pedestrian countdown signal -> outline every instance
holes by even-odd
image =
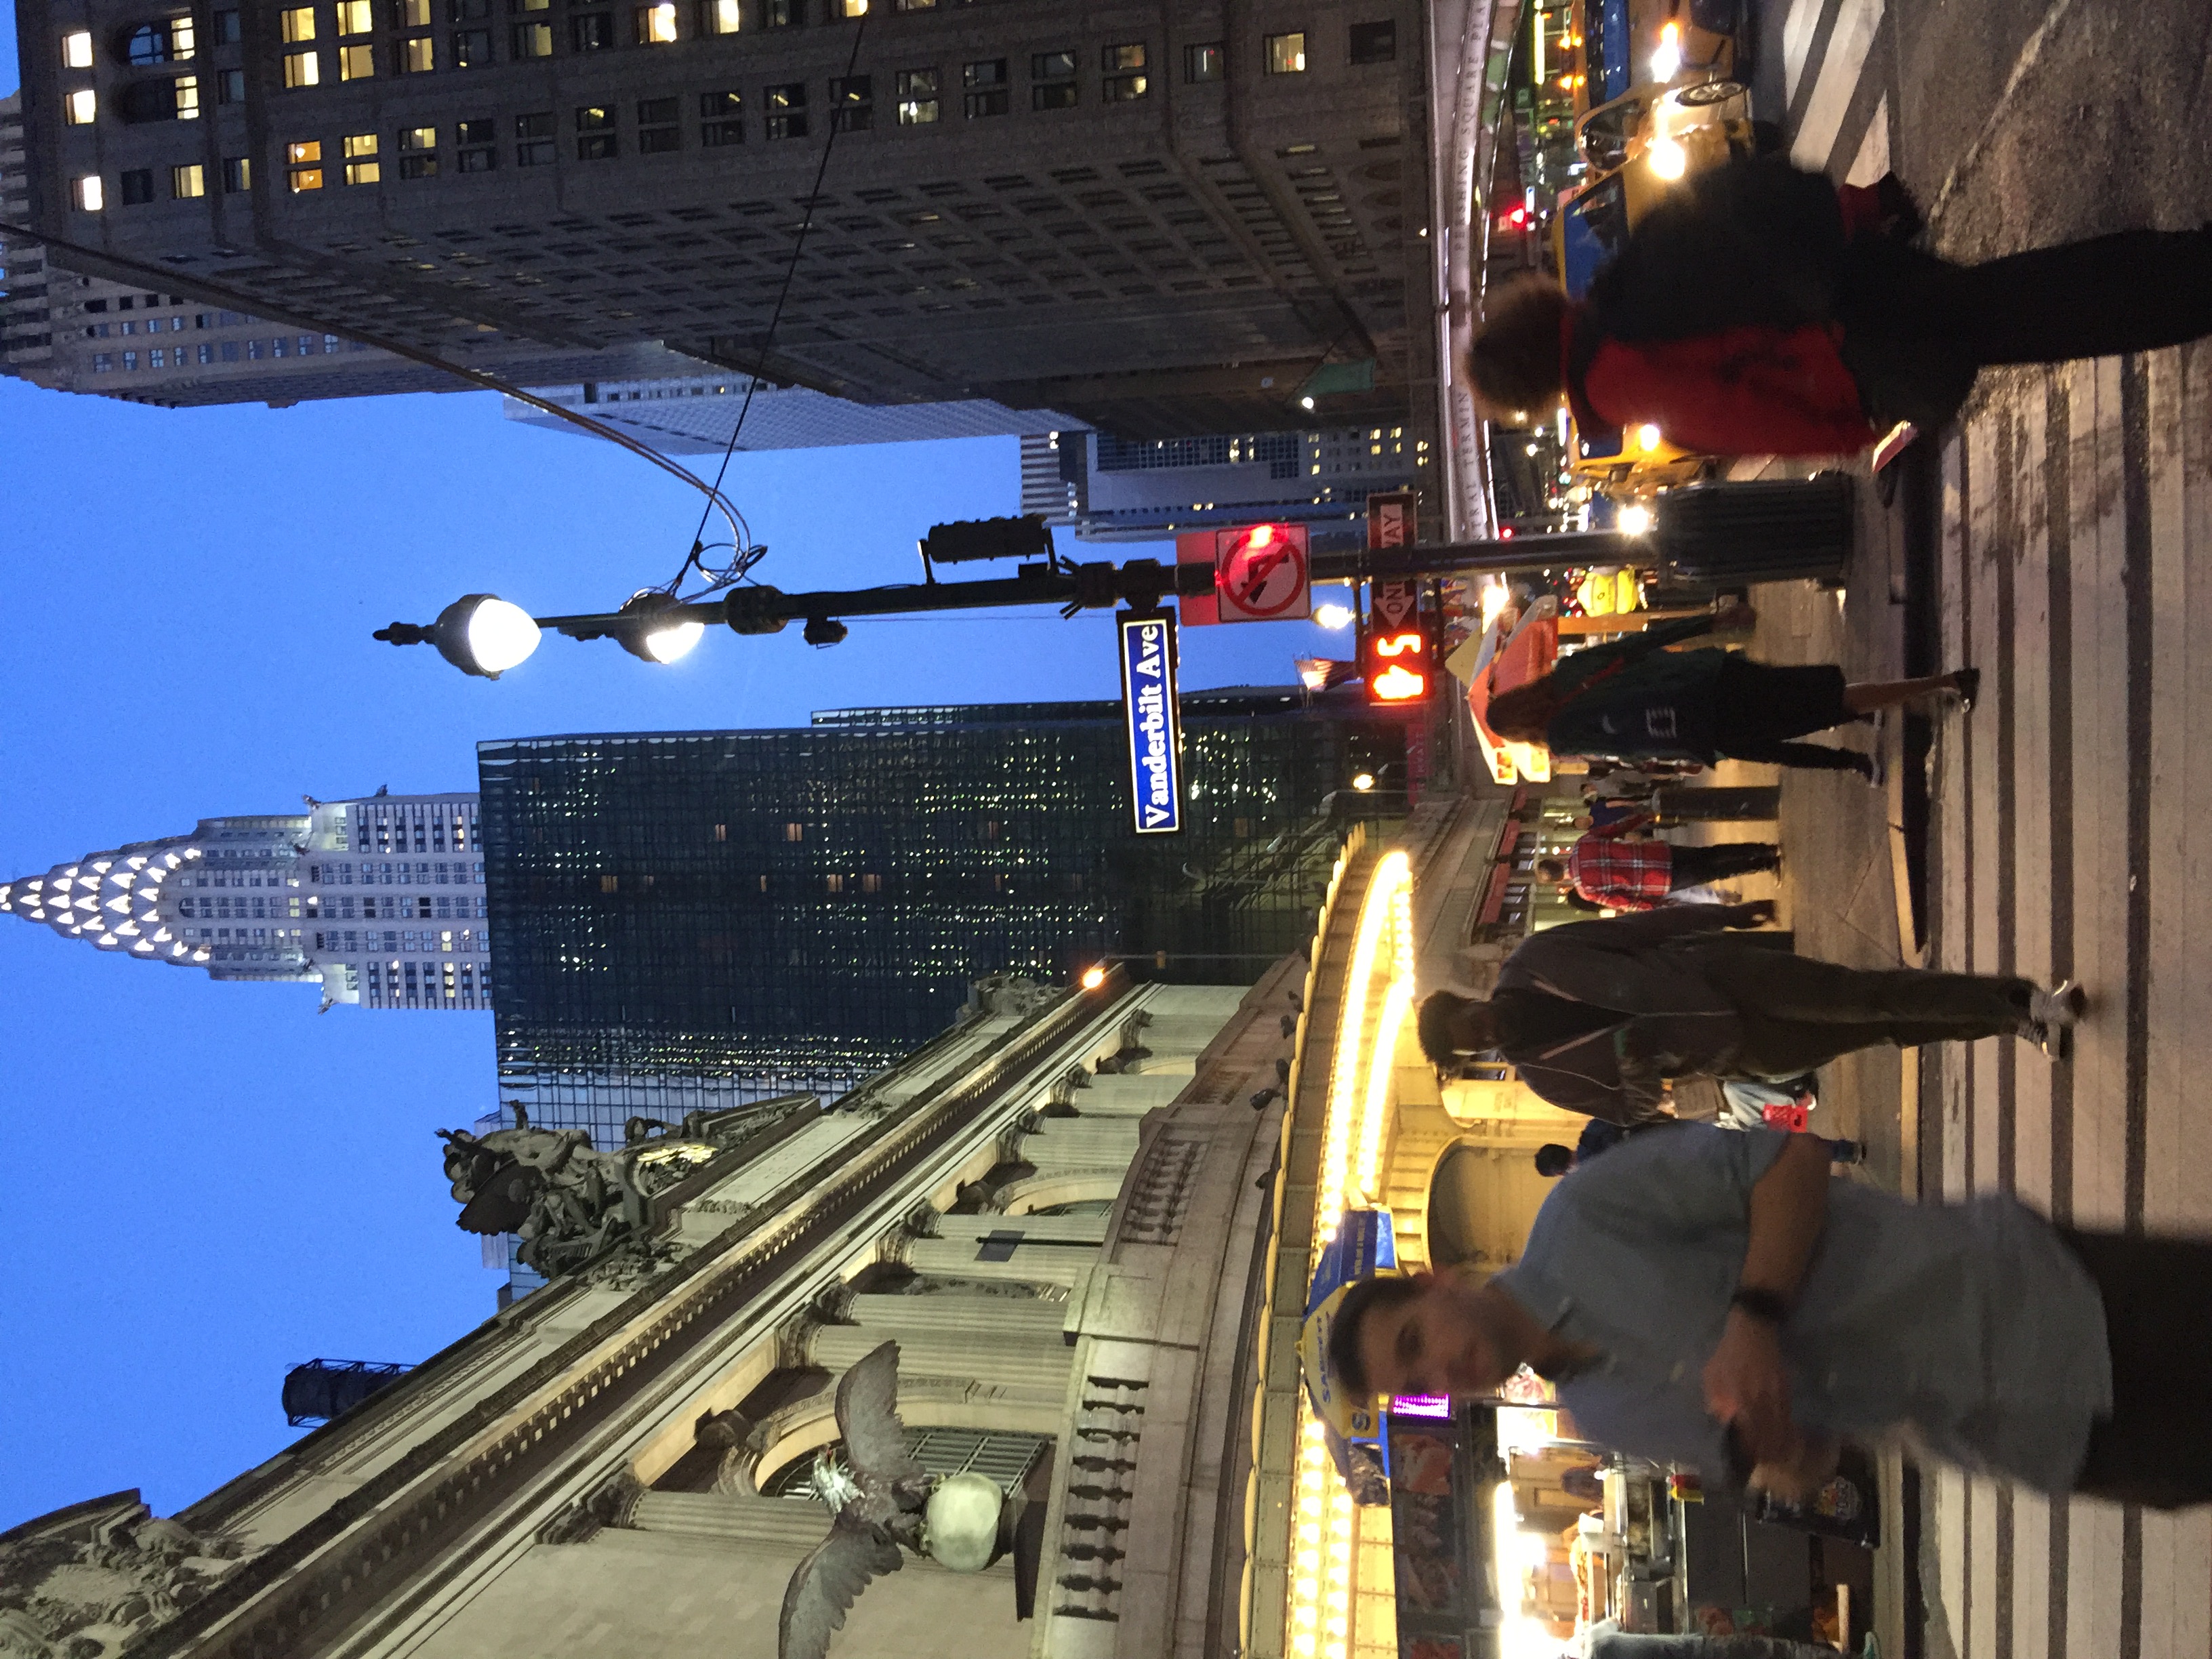
[[[1419,582],[1409,580],[1377,580],[1371,585],[1369,623],[1360,647],[1361,667],[1370,706],[1400,706],[1424,702],[1430,696],[1436,677],[1437,641],[1432,625],[1423,617]]]

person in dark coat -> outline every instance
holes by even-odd
[[[1932,433],[1957,414],[1982,368],[2007,363],[2049,363],[2159,349],[2212,334],[2212,226],[2182,232],[2129,231],[1962,267],[1902,240],[1884,204],[1899,191],[1852,191],[1772,155],[1735,161],[1692,179],[1644,217],[1577,303],[1547,277],[1523,277],[1492,295],[1469,345],[1465,370],[1480,401],[1498,418],[1537,417],[1564,400],[1587,432],[1652,423],[1674,445],[1709,454],[1832,454],[1859,452],[1900,421]]]
[[[1870,782],[1881,783],[1882,775],[1873,757],[1853,749],[1802,743],[1794,739],[1899,705],[1957,695],[1969,708],[1980,680],[1974,668],[1901,682],[1847,684],[1841,669],[1830,665],[1770,665],[1717,647],[1670,652],[1664,647],[1708,631],[1725,617],[1707,616],[1656,624],[1635,635],[1562,657],[1549,674],[1492,696],[1484,722],[1500,738],[1546,744],[1553,754],[1689,759],[1708,763],[1722,757],[1793,767],[1857,771]]]
[[[1723,931],[1751,927],[1772,918],[1771,903],[1673,906],[1638,915],[1565,924],[1529,937],[1505,960],[1489,1000],[1438,990],[1422,1002],[1417,1018],[1418,1039],[1432,1064],[1450,1068],[1468,1056],[1497,1049],[1538,1097],[1558,1107],[1629,1127],[1656,1120],[1668,1081],[1692,1076],[1765,1079],[1794,1077],[1859,1048],[2016,1036],[2063,1058],[2066,1031],[2087,1006],[2081,992],[2069,983],[2047,991],[2026,979],[1903,969],[1861,969],[1797,956]]]

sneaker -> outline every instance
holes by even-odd
[[[1972,667],[1965,667],[1954,672],[1951,678],[1962,712],[1970,714],[1975,707],[1981,679],[1979,669]]]
[[[2047,991],[2039,988],[2031,993],[2028,1013],[2031,1020],[2059,1028],[2069,1027],[2078,1023],[2086,1012],[2087,1006],[2087,994],[2081,986],[2070,980],[2062,981]]]
[[[1858,769],[1862,777],[1869,787],[1878,790],[1885,787],[1887,781],[1887,767],[1883,756],[1878,751],[1860,755],[1861,764]]]
[[[1865,1164],[1866,1158],[1865,1144],[1862,1141],[1839,1141],[1832,1147],[1831,1164],[1854,1165]]]
[[[2035,1046],[2054,1064],[2069,1062],[2071,1058],[2071,1030],[2068,1026],[2052,1024],[2041,1019],[2031,1018],[2023,1022],[2018,1031],[2020,1037]]]

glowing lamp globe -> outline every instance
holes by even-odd
[[[520,607],[489,594],[473,594],[455,601],[441,612],[434,628],[434,644],[447,660],[471,675],[495,679],[526,659],[537,649],[541,634],[536,621]]]

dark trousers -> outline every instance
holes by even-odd
[[[1731,820],[1774,820],[1778,815],[1780,789],[1772,786],[1748,787],[1711,787],[1676,786],[1656,789],[1651,797],[1651,808],[1662,822],[1702,822]]]
[[[2104,1301],[2114,1385],[2113,1414],[2094,1425],[2075,1490],[2118,1502],[2172,1510],[2212,1501],[2212,1241],[2059,1231],[2061,1236],[2087,1267]]]
[[[1814,1069],[1846,1054],[1888,1043],[1902,1047],[2015,1035],[2027,1015],[2033,987],[2028,980],[1904,969],[1862,969],[1798,956],[1719,947],[1700,952],[1705,978],[1737,1006],[1741,1032],[1735,1069],[1742,1075],[1783,1078]]]
[[[1738,740],[1727,746],[1726,757],[1746,762],[1798,769],[1867,772],[1870,763],[1863,753],[1847,748],[1795,740]]]
[[[2185,232],[2130,231],[1960,267],[1885,237],[1860,237],[1850,244],[1836,303],[1844,359],[1877,427],[1901,418],[1932,433],[1951,418],[1970,393],[1978,368],[2002,364],[2057,362],[2143,351],[2178,344],[2212,333],[2212,228]]]
[[[1733,842],[1708,846],[1674,846],[1671,849],[1672,887],[1675,889],[1701,885],[1748,873],[1774,869],[1778,865],[1779,848],[1769,843]]]

